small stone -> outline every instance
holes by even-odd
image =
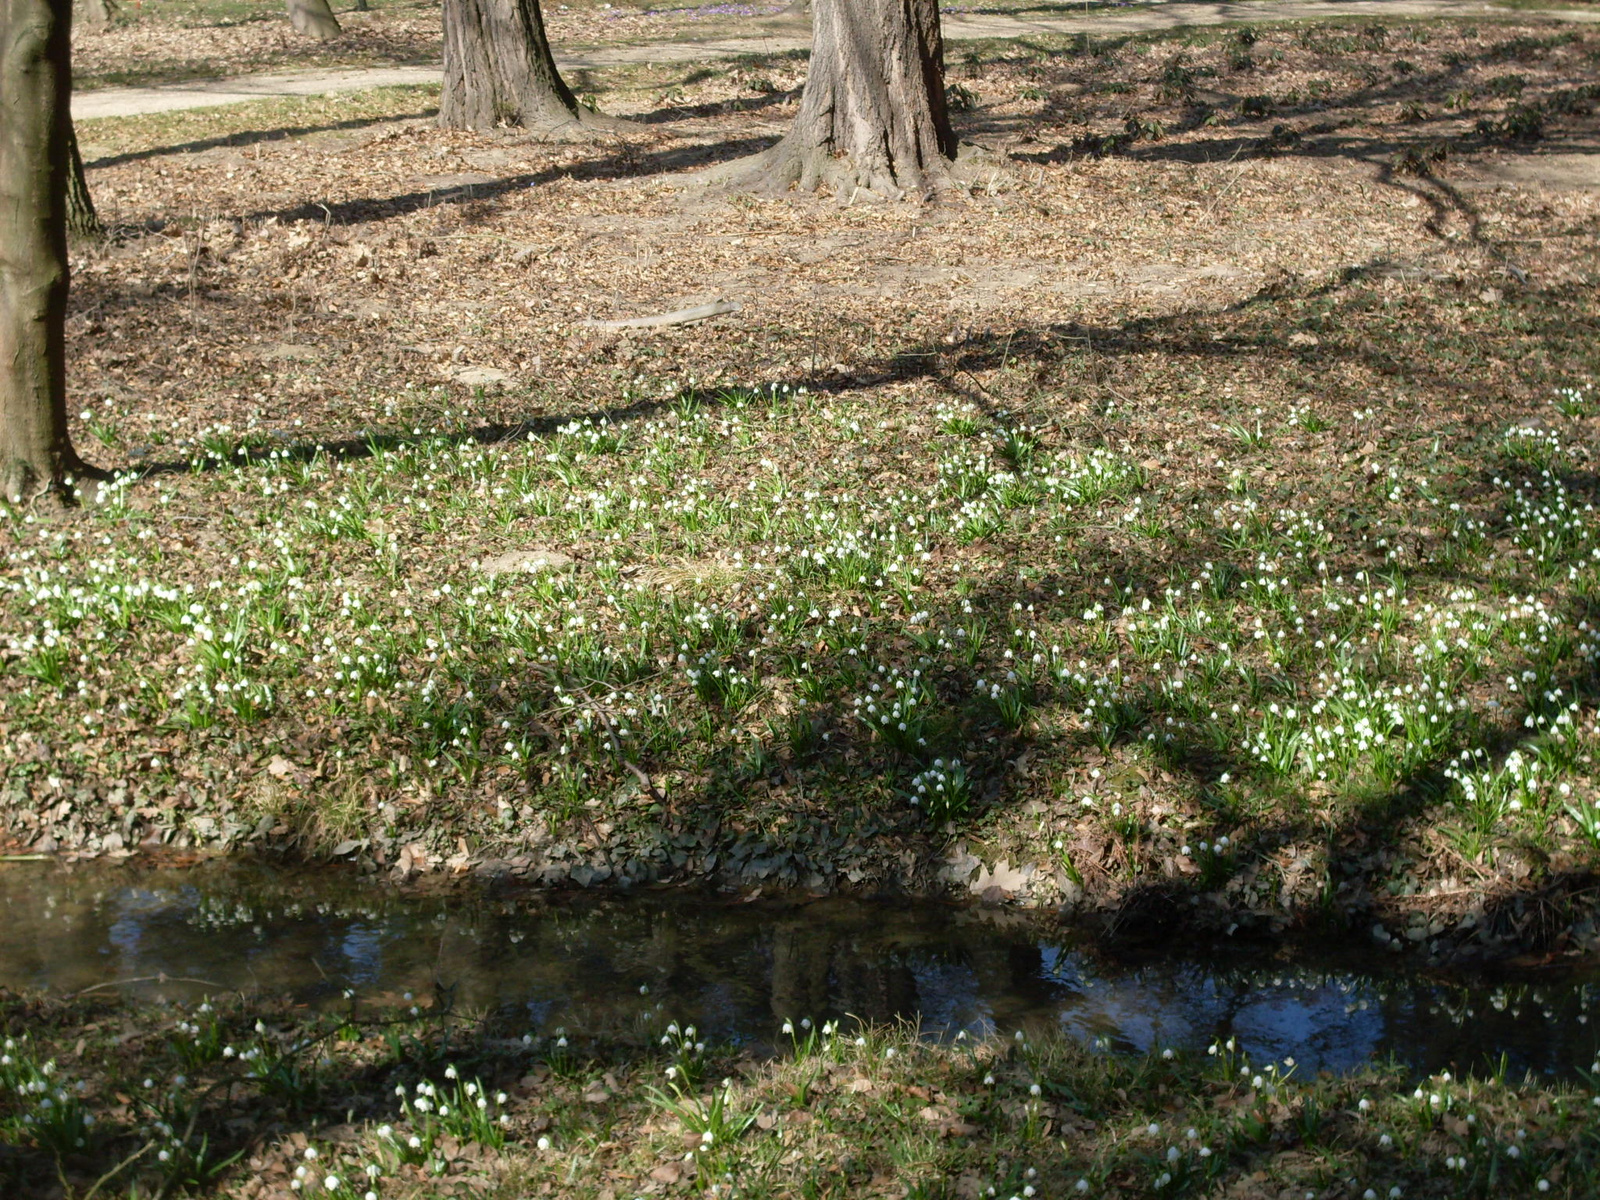
[[[486,367],[464,367],[450,372],[450,377],[457,383],[471,387],[504,387],[510,384],[511,378],[507,372],[496,368]]]
[[[481,560],[477,565],[479,570],[492,577],[515,572],[534,574],[564,569],[573,565],[576,561],[570,556],[554,550],[531,549],[510,551]]]

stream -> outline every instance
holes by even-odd
[[[436,895],[404,895],[345,874],[210,864],[179,870],[96,865],[0,864],[0,986],[68,993],[115,983],[133,999],[188,1001],[234,988],[288,994],[311,1005],[397,1004],[443,992],[459,1011],[521,1010],[531,1034],[624,1035],[662,1018],[695,1023],[706,1037],[768,1047],[784,1019],[916,1020],[930,1038],[1054,1030],[1107,1050],[1197,1049],[1232,1035],[1256,1062],[1293,1058],[1301,1072],[1344,1071],[1390,1057],[1419,1075],[1505,1065],[1513,1075],[1570,1076],[1597,1057],[1596,1030],[1589,1018],[1600,996],[1600,972],[1568,973],[1519,982],[1423,976],[1408,971],[1385,951],[1358,946],[1280,960],[1257,948],[1182,946],[1161,957],[1114,958],[1037,915],[924,901],[792,898],[748,901],[708,893],[560,894],[460,888]]]

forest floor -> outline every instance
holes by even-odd
[[[91,185],[112,236],[75,247],[70,355],[75,440],[93,462],[129,473],[105,504],[61,519],[7,509],[0,572],[0,815],[16,845],[50,853],[253,852],[338,857],[394,879],[473,870],[583,886],[709,878],[730,887],[945,891],[1088,913],[1120,936],[1353,934],[1436,963],[1519,953],[1546,961],[1596,948],[1596,432],[1596,30],[1511,19],[1357,21],[969,43],[950,65],[958,131],[990,152],[993,172],[967,195],[893,204],[706,190],[695,170],[767,147],[792,118],[805,63],[794,56],[611,68],[587,80],[601,107],[635,117],[636,129],[584,145],[437,130],[427,86],[81,123]],[[601,325],[723,298],[740,309],[702,324],[628,329]]]
[[[1600,1187],[1600,1132],[1592,1083],[1442,1073],[1418,1080],[1393,1067],[1373,1066],[1342,1077],[1306,1074],[1291,1061],[1250,1061],[1230,1038],[1203,1054],[1168,1050],[1130,1057],[1097,1053],[1049,1031],[934,1045],[908,1027],[816,1026],[798,1021],[775,1035],[775,1052],[705,1042],[661,1012],[631,1030],[602,1035],[526,1034],[526,1011],[476,1017],[451,1010],[441,994],[322,1014],[266,997],[229,997],[190,1007],[143,1008],[96,994],[45,1000],[0,993],[0,1083],[0,1180],[31,1199],[177,1194],[248,1200],[420,1200],[444,1196],[599,1200],[656,1195],[1037,1200],[1224,1196],[1238,1200],[1479,1200],[1510,1195],[1587,1199]]]
[[[438,3],[387,3],[372,11],[343,13],[344,34],[321,44],[296,36],[276,6],[216,0],[188,3],[153,0],[104,29],[80,28],[75,32],[74,83],[80,93],[74,113],[84,117],[113,116],[234,102],[266,94],[316,94],[318,81],[336,89],[427,82],[421,75],[437,70],[443,53]],[[602,0],[581,0],[575,4],[549,5],[545,17],[554,52],[568,77],[594,70],[635,64],[700,62],[721,57],[804,53],[810,44],[810,17],[781,5],[615,6]],[[1152,3],[1044,4],[1002,1],[981,6],[956,4],[941,9],[943,34],[955,53],[963,41],[1063,35],[1122,36],[1220,24],[1346,18],[1490,17],[1508,14],[1512,5],[1487,5],[1478,0],[1158,0]],[[1590,0],[1517,6],[1527,19],[1583,23],[1600,22],[1600,7]]]

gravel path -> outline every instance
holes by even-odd
[[[1128,9],[1082,16],[1016,17],[988,14],[948,14],[941,21],[947,41],[1083,32],[1121,34],[1170,29],[1186,25],[1315,19],[1356,16],[1500,16],[1600,24],[1600,10],[1511,10],[1477,0],[1237,0],[1227,3],[1166,0]],[[277,73],[185,82],[151,87],[98,89],[73,96],[74,119],[135,115],[238,103],[280,96],[303,96],[438,81],[439,67],[419,66]],[[777,32],[763,37],[630,44],[588,49],[555,50],[561,68],[569,71],[648,62],[679,62],[801,49],[809,45],[809,37]]]

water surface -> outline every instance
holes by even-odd
[[[559,896],[464,889],[445,896],[404,896],[346,875],[220,865],[162,871],[100,865],[67,869],[48,864],[0,865],[0,985],[70,992],[113,982],[138,999],[188,999],[234,989],[288,993],[310,1004],[343,1004],[346,991],[382,1004],[443,993],[460,1009],[517,1011],[533,1033],[618,1034],[638,1029],[644,1017],[693,1022],[710,1037],[766,1046],[784,1019],[916,1020],[930,1037],[1055,1029],[1108,1050],[1202,1049],[1233,1035],[1256,1062],[1292,1057],[1303,1071],[1343,1071],[1390,1056],[1420,1073],[1481,1067],[1502,1057],[1513,1074],[1568,1075],[1596,1059],[1594,975],[1509,984],[1427,978],[1399,970],[1384,950],[1357,950],[1286,961],[1223,947],[1131,961],[1109,958],[1046,921],[1003,910],[906,901],[824,900],[739,901],[702,893]]]

